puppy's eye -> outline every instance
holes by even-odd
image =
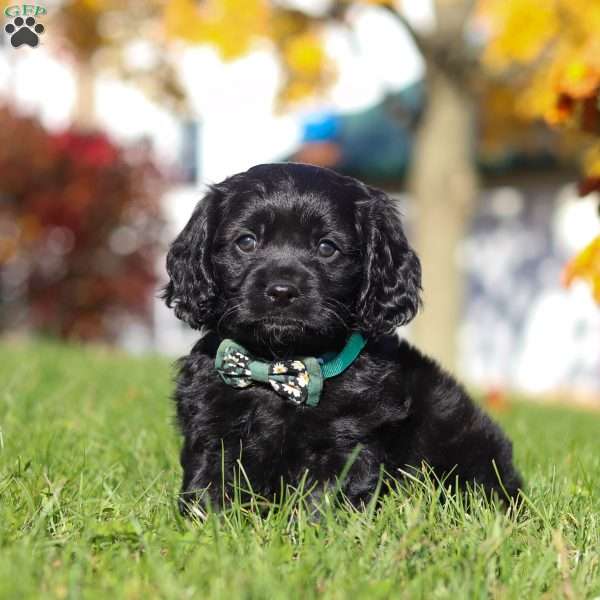
[[[244,252],[248,253],[252,252],[256,249],[257,245],[257,241],[255,237],[251,235],[244,235],[240,237],[236,240],[237,246]]]
[[[318,255],[324,258],[329,258],[333,256],[338,250],[334,243],[329,240],[321,240],[318,247]]]

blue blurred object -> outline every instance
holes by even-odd
[[[329,141],[334,141],[338,139],[340,127],[341,117],[331,112],[320,112],[309,115],[303,124],[302,143],[307,143]]]
[[[400,178],[404,175],[411,154],[413,132],[423,107],[425,99],[425,91],[422,83],[417,83],[396,93],[387,95],[381,103],[365,111],[343,117],[340,138],[342,148],[340,170],[360,178],[375,180],[387,180]]]
[[[337,114],[330,111],[311,114],[303,123],[302,146],[307,147],[315,143],[329,142],[334,143],[339,151],[339,161],[333,166],[339,171],[369,180],[386,180],[402,178],[406,169],[412,147],[412,132],[421,113],[425,98],[425,89],[421,81],[398,92],[389,94],[378,104],[361,112],[346,114]]]

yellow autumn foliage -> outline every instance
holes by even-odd
[[[600,139],[588,149],[584,156],[584,164],[586,172],[592,177],[600,177]]]
[[[290,39],[284,48],[284,59],[291,69],[301,76],[308,77],[317,75],[321,72],[325,57],[324,50],[320,40],[316,34],[312,32],[308,32]]]
[[[480,5],[480,10],[487,19],[492,31],[493,37],[486,49],[485,58],[492,68],[501,69],[508,67],[512,62],[529,63],[537,57],[559,30],[560,24],[553,6],[553,2],[546,0],[481,0]]]
[[[600,89],[600,2],[585,0],[479,0],[479,15],[486,24],[490,38],[484,54],[484,61],[492,71],[505,71],[514,66],[524,66],[530,71],[531,75],[521,94],[518,110],[529,118],[543,117],[552,125],[570,125],[585,131],[600,133],[596,121],[590,121],[593,112],[600,113],[600,106],[582,105],[591,99],[597,100]]]
[[[594,297],[599,304],[600,302],[600,236],[598,236],[581,252],[569,263],[565,269],[563,276],[564,282],[567,286],[571,284],[574,279],[584,279],[591,285]]]
[[[267,0],[205,0],[201,3],[190,0],[170,0],[165,4],[164,17],[164,26],[167,37],[181,39],[188,42],[210,44],[216,48],[224,59],[229,60],[237,58],[246,53],[257,40],[268,36],[269,6]]]

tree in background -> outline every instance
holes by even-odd
[[[122,150],[99,133],[83,133],[73,130],[58,134],[49,133],[35,120],[22,117],[0,107],[0,289],[0,332],[24,326],[47,334],[70,338],[113,340],[118,335],[123,315],[133,316],[147,322],[151,317],[152,301],[156,287],[156,267],[162,222],[159,205],[161,178],[143,147]]]

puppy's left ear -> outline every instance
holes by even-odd
[[[392,332],[397,327],[408,323],[416,314],[421,303],[421,266],[418,257],[407,241],[396,209],[391,199],[382,191],[367,187],[368,197],[357,202],[357,208],[359,236],[363,241],[363,283],[358,295],[357,311],[358,327],[368,337],[375,337]]]
[[[163,298],[168,306],[173,308],[177,317],[189,324],[192,328],[199,329],[205,325],[210,325],[214,317],[218,291],[213,272],[211,253],[212,240],[216,223],[218,206],[221,194],[215,187],[198,203],[188,223],[170,247],[167,257],[166,266],[170,279],[163,291]]]

